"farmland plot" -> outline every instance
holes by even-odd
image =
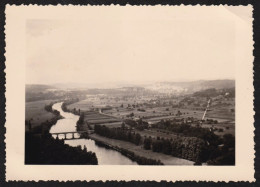
[[[109,116],[107,115],[101,114],[97,112],[92,111],[90,112],[86,112],[84,116],[85,121],[90,124],[101,124],[105,123],[120,122],[120,120],[114,117]]]

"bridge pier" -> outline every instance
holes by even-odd
[[[65,136],[61,138],[64,140],[77,139],[81,139],[85,137],[80,135],[82,135],[82,132],[84,136],[84,133],[88,133],[87,134],[90,132],[86,131],[77,131],[75,132],[63,132],[55,133],[51,133],[54,138],[56,138],[60,139],[59,135],[60,136],[61,135]],[[72,138],[68,138],[67,134],[68,136],[68,134],[72,134]],[[75,138],[75,133],[79,134],[79,138],[78,136],[76,137]]]

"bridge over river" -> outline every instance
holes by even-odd
[[[109,149],[96,145],[95,141],[90,139],[84,139],[84,133],[92,134],[94,130],[81,131],[77,131],[76,124],[79,119],[79,116],[72,114],[73,113],[64,112],[61,107],[62,103],[55,103],[52,108],[60,112],[61,116],[65,117],[59,120],[58,120],[56,124],[51,127],[50,131],[49,131],[52,136],[56,138],[57,137],[60,139],[65,139],[64,143],[71,146],[76,147],[81,146],[82,148],[86,145],[87,150],[95,153],[97,157],[99,166],[100,165],[136,165],[137,163],[131,160],[120,153],[114,150]]]
[[[63,137],[60,139],[69,140],[80,139],[84,139],[84,134],[93,134],[94,132],[93,130],[89,130],[87,131],[79,131],[63,132],[51,132],[50,135],[51,133],[54,137],[55,138],[59,138],[60,140],[59,136],[60,137],[61,134],[62,136]],[[71,138],[70,138],[66,135],[71,135]],[[79,133],[79,136],[75,136],[75,134],[78,135]]]

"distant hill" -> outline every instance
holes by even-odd
[[[50,89],[56,89],[56,87],[48,85],[34,84],[27,84],[26,87],[26,92],[43,92]]]
[[[212,88],[217,89],[221,89],[234,88],[235,86],[235,80],[232,80],[226,79],[224,80],[201,80],[197,81],[181,82],[160,82],[153,84],[145,86],[147,88],[152,90],[156,90],[160,92],[169,93],[181,93],[185,92],[187,93],[191,93]]]
[[[201,80],[197,81],[177,82],[157,82],[139,85],[134,83],[132,84],[124,85],[121,83],[109,83],[95,84],[73,83],[63,83],[51,85],[42,85],[40,84],[26,85],[26,92],[32,93],[36,93],[54,90],[66,89],[70,88],[75,90],[79,89],[80,90],[88,90],[87,93],[89,92],[93,94],[110,93],[134,92],[139,91],[144,91],[143,89],[157,92],[166,93],[181,93],[179,94],[188,93],[193,93],[199,91],[213,88],[217,90],[222,89],[235,88],[235,80],[230,80],[226,79],[224,80]]]
[[[203,89],[208,88],[223,89],[227,88],[231,88],[235,87],[235,80],[212,80],[208,81],[204,81],[199,84],[203,87],[205,88]]]
[[[211,88],[195,92],[194,94],[193,92],[193,96],[198,97],[196,96],[203,97],[215,97],[221,95],[227,97],[233,97],[234,99],[235,95],[235,89],[234,87],[232,88],[227,88],[219,89]]]
[[[32,84],[30,85],[26,85],[26,94],[25,96],[26,102],[34,101],[45,100],[58,99],[62,97],[62,93],[55,87],[47,85]]]

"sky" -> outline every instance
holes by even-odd
[[[220,18],[215,20],[214,10],[212,15],[204,16],[195,16],[200,12],[188,13],[181,13],[179,17],[168,12],[147,10],[143,12],[130,12],[115,11],[113,16],[110,16],[111,12],[107,11],[100,12],[96,11],[90,11],[85,14],[84,19],[29,19],[26,23],[26,84],[50,84],[74,82],[90,84],[112,82],[127,82],[131,83],[151,81],[174,81],[212,79],[235,79],[235,38],[236,28],[231,14],[229,19]],[[216,10],[216,14],[221,13]]]

